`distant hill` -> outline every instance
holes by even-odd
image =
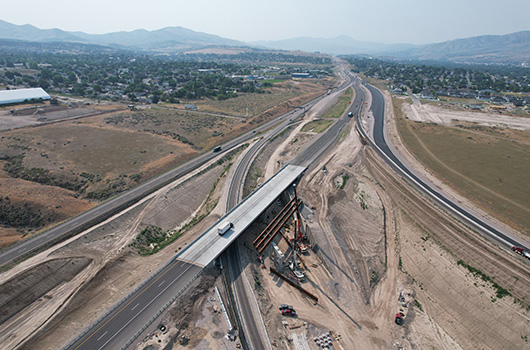
[[[17,40],[11,39],[4,39],[0,38],[0,52],[33,52],[38,53],[47,52],[56,53],[60,52],[75,53],[82,53],[86,54],[95,53],[101,53],[105,52],[110,53],[123,51],[116,48],[106,46],[73,42],[57,41],[41,42]]]
[[[530,31],[523,31],[505,35],[488,35],[448,41],[440,43],[425,45],[406,51],[398,53],[394,52],[394,55],[401,58],[425,60],[436,60],[441,61],[446,60],[454,62],[465,63],[504,64],[510,64],[530,66]]]
[[[303,37],[274,41],[261,41],[251,42],[251,44],[273,49],[292,50],[298,50],[312,52],[316,51],[331,54],[370,54],[385,53],[390,51],[394,52],[398,52],[416,47],[411,44],[385,44],[372,42],[368,42],[355,40],[347,36],[338,36],[333,38],[319,38]]]
[[[317,51],[332,54],[361,54],[392,57],[403,59],[438,61],[449,61],[459,63],[504,64],[522,65],[530,67],[530,30],[504,35],[488,35],[454,40],[438,43],[422,45],[402,44],[386,44],[371,42],[358,41],[346,36],[341,36],[327,39],[302,37],[277,41],[265,41],[253,42],[253,44],[269,48],[289,50]]]
[[[16,25],[0,20],[0,38],[9,39],[42,42],[66,42],[75,43],[94,44],[148,51],[181,51],[210,46],[246,46],[245,43],[234,40],[228,39],[215,35],[198,32],[181,27],[169,27],[152,31],[141,29],[129,32],[119,32],[104,34],[89,34],[81,32],[69,32],[58,29],[40,29],[31,25]]]
[[[359,41],[346,36],[340,36],[332,38],[316,38],[304,37],[275,41],[261,41],[246,43],[188,29],[181,27],[171,27],[150,31],[142,29],[126,32],[119,32],[104,34],[89,34],[81,32],[69,32],[58,29],[40,29],[31,25],[16,25],[0,20],[0,39],[20,40],[44,43],[73,43],[93,45],[122,49],[174,53],[198,50],[211,47],[246,47],[250,46],[270,49],[295,50],[333,54],[361,54],[391,57],[402,59],[438,61],[447,61],[461,63],[504,64],[521,65],[530,67],[530,30],[504,35],[488,35],[424,45],[400,44],[387,44]],[[77,50],[100,50],[97,46],[87,47],[76,46]]]

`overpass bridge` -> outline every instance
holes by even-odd
[[[217,223],[211,227],[192,244],[197,246],[193,249],[188,249],[176,258],[178,259],[205,267],[212,261],[245,231],[247,227],[267,209],[287,188],[300,179],[306,168],[301,166],[287,165],[239,204],[230,211]],[[221,236],[217,232],[218,223],[227,221],[231,222],[233,226],[228,232]]]
[[[298,182],[306,169],[304,166],[286,165],[272,177],[197,238],[171,260],[115,306],[68,345],[64,349],[120,349],[128,346],[177,298],[201,272],[238,238],[277,198],[294,183]],[[218,234],[217,229],[220,223],[230,221],[234,226],[222,236]]]

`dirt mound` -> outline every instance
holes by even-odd
[[[78,273],[86,267],[92,260],[87,258],[80,257],[78,258],[56,259],[39,265],[18,275],[0,286],[0,324],[1,324],[36,300],[42,297],[46,298],[46,293],[60,284],[69,281]]]

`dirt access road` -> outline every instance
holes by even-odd
[[[279,348],[294,348],[284,339],[301,332],[309,339],[329,329],[342,335],[342,347],[368,349],[411,348],[461,349],[465,348],[498,349],[528,348],[529,315],[527,306],[530,271],[524,261],[501,250],[441,210],[409,186],[393,172],[368,148],[361,145],[355,132],[351,131],[305,176],[297,190],[311,211],[306,219],[320,253],[304,257],[308,282],[302,284],[320,298],[316,306],[292,288],[253,264],[254,256],[249,257],[248,277],[253,279],[258,272],[264,290],[256,291],[272,341]],[[301,132],[300,124],[276,150],[265,168],[267,174],[298,151],[311,136]],[[498,298],[496,288],[457,263],[459,259],[480,270],[514,295]],[[282,303],[292,304],[298,312],[298,320],[282,318],[274,307]],[[394,316],[401,308],[406,315],[404,327],[394,324]],[[407,297],[407,309],[396,300],[401,293]],[[288,325],[278,326],[283,319]],[[311,348],[316,349],[315,344],[309,341]]]
[[[340,335],[342,348],[382,349],[415,348],[460,349],[527,349],[530,324],[528,310],[509,296],[499,299],[490,284],[476,277],[456,262],[461,259],[492,277],[519,299],[529,300],[525,294],[530,274],[521,259],[504,253],[434,206],[388,169],[385,164],[361,143],[351,126],[333,149],[326,153],[314,167],[307,172],[298,188],[307,209],[307,219],[318,253],[312,252],[305,258],[307,282],[302,285],[319,297],[319,304],[315,304],[288,285],[259,267],[249,236],[242,242],[247,278],[254,283],[255,291],[272,344],[279,349],[294,349],[290,339],[294,334],[306,336],[309,349],[318,349],[312,338],[330,330]],[[150,216],[161,226],[171,228],[182,224],[187,212],[179,220],[166,213],[183,210],[169,205],[186,192],[191,196],[203,188],[190,182],[188,186],[158,195],[119,222],[108,222],[86,238],[69,242],[69,246],[45,259],[64,257],[75,251],[92,256],[99,271],[54,322],[50,323],[26,348],[53,349],[60,347],[66,335],[81,330],[141,280],[141,276],[165,260],[193,237],[186,236],[155,256],[145,258],[137,256],[126,246]],[[201,316],[184,318],[180,312],[167,319],[175,325],[170,332],[191,331],[194,338],[189,345],[202,349],[223,348],[219,316],[215,316],[213,301],[203,295],[185,299],[188,313]],[[261,169],[274,168],[297,153],[314,134],[301,132],[298,127],[277,146],[279,151]],[[282,303],[293,304],[299,315],[298,319],[281,317],[276,307]],[[139,348],[161,349],[174,340],[158,335]],[[394,324],[394,315],[402,308],[406,314],[404,327]],[[198,232],[215,220],[215,211],[211,216],[192,230]],[[116,232],[130,232],[125,241],[119,240]],[[398,301],[400,293],[405,296],[407,307],[403,307]],[[61,300],[61,295],[54,291],[50,300]],[[177,344],[172,344],[168,349],[185,348]],[[222,201],[221,189],[214,195]],[[280,243],[281,248],[288,253],[287,245]],[[43,322],[32,316],[30,322]],[[302,124],[311,120],[307,115]],[[205,282],[205,290],[212,285]],[[473,244],[481,247],[473,250]]]

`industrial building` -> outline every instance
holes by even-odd
[[[41,88],[27,88],[29,89],[8,90],[4,90],[0,91],[0,106],[3,105],[21,103],[25,101],[36,100],[50,100],[50,96]]]
[[[292,73],[291,76],[294,79],[305,79],[312,78],[313,76],[312,74],[308,73]]]

